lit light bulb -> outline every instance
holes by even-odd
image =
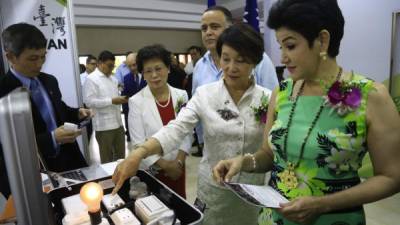
[[[103,195],[103,188],[97,183],[93,182],[89,182],[83,186],[82,187],[80,191],[80,197],[82,201],[86,204],[88,209],[88,213],[90,217],[91,224],[94,225],[100,224],[102,221],[100,209],[100,203],[102,199]]]

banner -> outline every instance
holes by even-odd
[[[23,22],[34,25],[42,31],[48,40],[47,47],[46,61],[41,71],[53,75],[57,78],[62,95],[62,99],[71,107],[78,107],[82,105],[81,90],[79,75],[78,57],[75,36],[75,28],[73,25],[73,17],[71,12],[72,3],[65,0],[0,0],[0,13],[1,31],[13,24]],[[81,135],[78,139],[82,152],[84,149],[82,143]]]
[[[48,73],[54,75],[57,79],[63,96],[63,100],[70,106],[77,107],[81,104],[80,91],[77,87],[78,69],[76,61],[77,55],[74,40],[75,34],[72,33],[71,22],[67,0],[0,0],[1,14],[2,30],[15,23],[25,22],[34,25],[42,31],[48,40],[47,49],[46,61],[42,68],[42,72]]]

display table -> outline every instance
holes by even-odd
[[[200,224],[203,217],[202,213],[174,192],[168,187],[162,183],[153,176],[147,172],[140,169],[137,174],[141,181],[147,184],[149,194],[153,194],[167,206],[175,212],[176,216],[181,222],[181,224]],[[89,181],[68,186],[70,188],[63,187],[52,190],[48,194],[49,200],[53,205],[53,213],[57,224],[62,224],[61,221],[65,214],[61,201],[62,199],[79,193],[82,186]],[[129,179],[128,179],[121,188],[118,193],[121,198],[129,205],[131,206],[127,208],[134,212],[132,206],[135,200],[131,200],[128,193],[130,188]],[[100,166],[108,176],[100,177],[92,181],[98,182],[103,181],[110,180],[117,164],[117,162],[105,164]],[[112,187],[104,189],[104,195],[111,193]],[[103,214],[107,217],[107,211],[103,205],[101,206]],[[109,219],[110,224],[114,223]]]

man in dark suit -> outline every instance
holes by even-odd
[[[144,87],[147,85],[146,81],[144,80],[142,75],[138,73],[137,69],[136,58],[137,53],[130,53],[127,57],[125,63],[131,72],[127,74],[124,77],[124,88],[122,92],[121,93],[122,96],[126,96],[130,97],[137,93],[138,92]],[[130,144],[130,137],[128,123],[129,106],[128,103],[123,103],[122,106],[125,119],[126,134],[127,138],[128,144]]]
[[[88,166],[80,151],[75,138],[81,134],[81,130],[75,131],[64,129],[63,122],[77,123],[88,116],[92,116],[91,110],[74,108],[68,106],[62,101],[62,97],[57,80],[54,76],[40,72],[41,68],[45,61],[47,41],[44,35],[39,29],[32,25],[24,23],[18,23],[10,26],[3,31],[2,36],[3,47],[8,61],[11,66],[6,75],[0,77],[0,98],[6,95],[16,88],[23,86],[30,90],[33,122],[39,151],[44,161],[46,168],[51,171],[59,172]],[[5,167],[4,162],[0,162],[0,173],[5,173]],[[1,185],[7,185],[9,182],[1,180]],[[2,149],[6,152],[10,149]]]

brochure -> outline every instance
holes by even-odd
[[[229,188],[231,190],[236,194],[242,199],[248,203],[261,207],[276,208],[280,208],[279,203],[285,203],[289,202],[285,197],[271,187],[267,185],[262,186],[245,184],[224,182],[225,187]]]

